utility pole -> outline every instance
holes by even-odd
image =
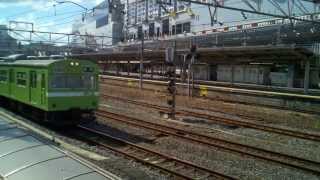
[[[188,70],[188,97],[193,96],[194,82],[194,78],[193,65],[195,62],[195,61],[197,54],[197,46],[194,44],[192,44],[190,50],[191,59],[189,63]],[[190,79],[193,81],[191,83],[192,87],[191,89],[190,85]]]

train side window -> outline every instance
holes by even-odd
[[[46,84],[45,83],[45,74],[42,74],[41,77],[41,88],[43,88],[44,89]]]
[[[37,88],[37,73],[35,71],[31,71],[30,74],[30,87],[33,88]]]
[[[8,71],[6,70],[0,70],[0,82],[2,83],[6,83],[8,80]]]
[[[26,86],[27,85],[26,74],[25,72],[17,72],[16,77],[17,81],[17,85],[24,86]]]

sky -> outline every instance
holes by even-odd
[[[57,32],[70,33],[72,29],[72,21],[80,18],[85,10],[71,3],[58,4],[52,0],[0,0],[0,24],[9,25],[9,21],[17,21],[30,22],[34,24],[34,29],[44,31]],[[95,6],[104,0],[71,0],[89,9],[91,9]],[[31,29],[31,25],[19,24],[19,29]],[[11,24],[12,27],[15,26]],[[57,0],[62,1],[64,0]]]

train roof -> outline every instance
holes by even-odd
[[[53,64],[66,61],[75,61],[75,59],[70,60],[72,59],[67,60],[63,59],[50,59],[46,60],[14,60],[10,61],[6,60],[0,60],[0,66],[29,66],[36,67],[47,67]],[[83,61],[85,60],[80,60]]]
[[[37,66],[46,67],[52,64],[63,60],[15,60],[13,61],[8,61],[0,62],[0,65],[4,65],[17,66]]]
[[[0,116],[0,179],[7,180],[24,180],[28,179],[37,180],[55,180],[60,179],[85,180],[89,179],[92,180],[96,180],[119,179],[115,176],[109,177],[92,167],[83,160],[81,160],[70,154],[63,151],[28,132],[18,127],[14,124],[5,120],[5,118]]]

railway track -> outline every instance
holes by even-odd
[[[277,152],[267,150],[252,146],[242,144],[235,142],[230,141],[193,132],[178,128],[151,122],[126,116],[105,111],[101,110],[96,111],[96,115],[106,119],[112,120],[126,124],[153,131],[173,136],[174,137],[180,138],[193,143],[198,143],[206,146],[220,148],[226,151],[237,153],[242,156],[244,155],[266,161],[306,171],[313,174],[320,176],[320,163],[315,161],[289,155]]]
[[[290,136],[292,137],[304,139],[313,141],[320,142],[320,135],[317,134],[304,132],[285,128],[277,127],[266,125],[264,125],[256,121],[257,122],[248,121],[244,121],[226,118],[219,117],[202,113],[195,112],[184,110],[177,110],[176,113],[181,115],[197,117],[198,118],[202,118],[213,122],[217,122],[226,125],[230,125],[244,127],[268,132],[275,133],[282,135]],[[131,100],[123,98],[111,96],[103,94],[100,97],[114,99],[120,101],[126,102],[137,105],[162,111],[170,113],[170,109],[168,107],[157,105],[152,104],[139,101]],[[252,118],[250,118],[250,120],[255,120]]]
[[[198,180],[205,179],[228,179],[232,180],[236,178],[234,178],[212,170],[202,167],[196,165],[192,163],[175,158],[150,149],[129,142],[125,140],[113,137],[105,133],[95,129],[81,125],[79,125],[78,128],[104,138],[110,139],[119,143],[123,144],[127,148],[116,148],[111,145],[102,142],[97,140],[88,140],[87,136],[85,139],[86,140],[101,147],[106,148],[117,153],[125,156],[140,162],[147,165],[161,170],[171,175],[176,179],[180,178],[181,179],[200,179]]]

